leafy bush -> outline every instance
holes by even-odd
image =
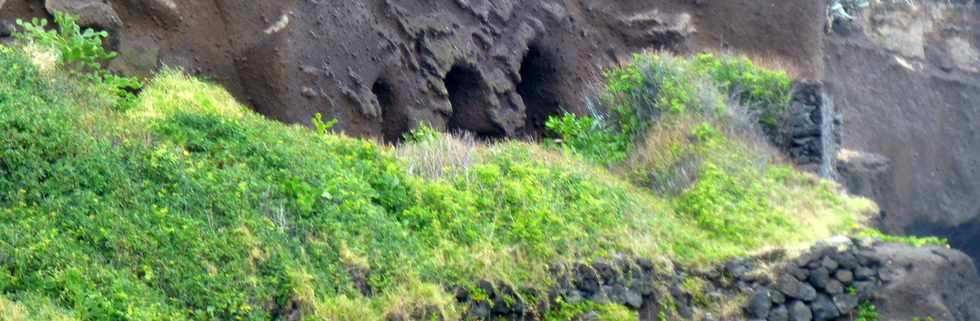
[[[53,15],[58,29],[48,30],[48,20],[34,18],[30,23],[18,19],[15,23],[23,29],[13,34],[17,39],[24,43],[49,48],[57,53],[60,64],[70,71],[78,74],[91,81],[102,84],[118,97],[124,98],[123,102],[127,103],[136,97],[131,92],[141,89],[142,85],[137,79],[117,76],[103,68],[103,64],[115,58],[117,53],[106,50],[103,46],[103,42],[108,36],[108,32],[89,29],[82,30],[77,23],[77,18],[64,13],[57,12]]]
[[[546,128],[562,138],[558,143],[571,151],[587,157],[601,164],[610,165],[622,162],[627,156],[630,141],[624,135],[613,130],[603,123],[601,119],[589,116],[578,117],[572,114],[566,114],[560,117],[550,117],[546,123]]]
[[[408,142],[413,143],[434,141],[442,138],[443,134],[439,132],[427,124],[423,124],[415,129],[405,134],[403,138]]]
[[[791,167],[776,163],[769,146],[756,128],[756,119],[764,126],[775,126],[783,119],[790,101],[791,81],[785,73],[761,68],[745,58],[704,54],[684,59],[663,53],[645,53],[634,56],[632,63],[606,72],[607,91],[603,100],[612,112],[604,118],[568,116],[550,118],[549,128],[560,136],[562,146],[597,163],[610,166],[634,183],[652,190],[671,199],[675,213],[695,223],[714,238],[754,246],[765,243],[809,224],[810,228],[847,229],[843,224],[825,225],[819,222],[819,216],[836,217],[832,221],[847,221],[852,214],[837,209],[859,206],[837,196],[833,186],[806,177]],[[735,106],[746,106],[755,117],[736,117],[740,111]],[[815,209],[801,211],[795,208]]]
[[[767,130],[773,130],[783,121],[791,96],[792,81],[785,72],[768,70],[757,66],[746,58],[705,54],[689,58],[683,58],[664,53],[645,53],[634,55],[632,63],[605,72],[606,88],[603,100],[610,114],[601,118],[589,116],[579,117],[568,115],[549,119],[548,128],[560,137],[563,145],[597,162],[609,165],[625,160],[633,145],[640,145],[651,127],[659,121],[688,115],[718,119],[724,119],[733,112],[727,105],[726,94],[735,97],[733,103],[748,107]]]
[[[339,121],[335,118],[325,122],[323,121],[323,117],[321,113],[316,113],[310,122],[314,125],[314,130],[319,133],[325,135],[329,133],[330,131]]]
[[[752,61],[745,57],[719,56],[708,54],[699,54],[694,59],[695,68],[699,70],[699,74],[709,75],[721,92],[735,97],[738,104],[746,107],[758,115],[759,123],[764,126],[766,130],[775,130],[785,120],[787,109],[792,97],[792,81],[784,71],[770,70],[756,66]]]
[[[608,91],[604,100],[607,105],[611,106],[610,125],[628,139],[642,138],[649,126],[657,121],[665,114],[671,115],[692,114],[716,114],[724,111],[725,106],[723,98],[710,82],[690,60],[663,53],[634,54],[633,62],[625,67],[611,70],[606,73]]]

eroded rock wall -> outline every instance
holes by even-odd
[[[467,130],[485,137],[539,135],[547,116],[567,111],[587,114],[601,69],[622,62],[630,53],[645,49],[697,47],[740,50],[754,48],[762,55],[801,66],[809,73],[819,70],[810,57],[819,56],[818,37],[807,37],[822,26],[821,19],[807,12],[821,12],[822,1],[794,0],[792,6],[783,1],[611,1],[416,0],[324,1],[139,0],[7,0],[0,10],[0,21],[49,16],[49,9],[70,10],[77,14],[102,13],[84,18],[83,22],[113,31],[112,45],[123,53],[112,69],[143,76],[162,66],[179,67],[219,82],[261,113],[286,122],[307,123],[316,112],[339,119],[338,129],[353,135],[382,137],[392,141],[423,121],[440,129]],[[761,40],[779,44],[758,47]]]
[[[874,198],[883,210],[881,225],[888,233],[935,234],[950,238],[953,246],[962,249],[975,258],[980,258],[980,167],[980,151],[976,147],[980,139],[980,11],[973,1],[930,1],[914,1],[914,7],[903,1],[881,3],[855,13],[855,22],[839,21],[826,39],[826,76],[838,110],[843,114],[842,138],[844,148],[876,154],[867,165],[848,163],[851,173],[866,172],[847,178],[859,186],[852,186],[852,191]]]
[[[502,1],[283,1],[267,2],[164,0],[65,1],[16,0],[5,3],[0,19],[40,16],[57,9],[80,14],[84,24],[114,31],[113,45],[123,53],[112,68],[129,73],[146,75],[160,66],[173,66],[217,80],[261,113],[286,122],[307,122],[317,112],[340,119],[339,128],[357,136],[379,136],[393,140],[423,121],[441,129],[472,131],[487,138],[539,132],[546,117],[564,110],[584,113],[587,93],[599,70],[640,49],[680,46],[694,29],[687,13],[665,14],[651,7],[622,10],[623,4],[598,2]]]

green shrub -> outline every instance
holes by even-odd
[[[727,93],[736,96],[741,105],[756,108],[771,108],[779,110],[785,107],[791,101],[792,79],[783,71],[771,70],[757,66],[749,58],[724,55],[700,54],[693,58],[695,66],[699,73],[709,75],[723,93]]]
[[[78,74],[91,81],[102,84],[116,96],[123,98],[122,106],[128,105],[135,97],[132,92],[141,89],[142,85],[137,79],[118,76],[111,73],[102,66],[116,57],[117,53],[106,50],[103,46],[103,42],[108,36],[108,32],[89,29],[82,30],[78,25],[76,17],[60,12],[55,12],[54,17],[57,28],[48,30],[48,20],[34,18],[30,23],[17,19],[17,25],[22,29],[13,34],[20,42],[30,45],[35,45],[55,51],[62,66],[68,70]]]
[[[427,124],[423,124],[417,128],[405,134],[403,138],[409,143],[416,142],[426,142],[433,141],[437,140],[441,138],[443,134],[434,129]]]
[[[339,121],[335,118],[325,122],[323,121],[323,117],[321,113],[316,113],[310,122],[314,125],[314,130],[319,133],[325,135],[329,133],[330,131]]]
[[[622,67],[605,72],[606,88],[602,101],[609,111],[607,116],[600,118],[588,116],[580,117],[569,115],[549,118],[547,128],[561,138],[560,144],[592,160],[608,166],[623,161],[636,145],[641,145],[651,127],[658,122],[691,115],[698,117],[723,120],[734,111],[727,106],[726,96],[735,97],[734,103],[745,106],[758,117],[760,124],[767,130],[774,130],[783,122],[791,96],[792,82],[785,72],[768,70],[757,66],[746,58],[705,54],[688,58],[678,57],[665,53],[645,53],[634,55],[632,63]]]
[[[632,63],[624,67],[610,70],[606,73],[607,85],[607,92],[603,100],[607,106],[611,106],[610,125],[629,139],[643,138],[649,126],[665,115],[696,114],[716,114],[724,111],[725,107],[723,98],[705,75],[690,60],[663,53],[647,53],[634,55]]]
[[[760,124],[764,126],[766,130],[775,130],[785,120],[787,109],[792,97],[792,80],[785,72],[758,67],[752,61],[745,57],[723,56],[708,54],[700,54],[693,58],[695,67],[699,74],[709,75],[721,92],[735,97],[739,105],[747,107],[758,115]]]
[[[594,162],[611,167],[635,184],[646,187],[671,200],[675,213],[696,224],[713,239],[739,243],[752,247],[780,238],[795,238],[803,225],[828,234],[846,229],[857,220],[846,208],[873,208],[867,204],[840,197],[833,186],[814,178],[808,178],[791,167],[777,163],[765,140],[752,123],[746,124],[743,117],[731,117],[740,110],[727,105],[747,106],[751,113],[759,115],[763,127],[776,124],[783,118],[790,100],[791,82],[786,73],[760,68],[747,59],[706,54],[684,59],[664,53],[635,54],[632,63],[606,72],[607,91],[603,99],[604,105],[611,106],[609,114],[602,118],[567,115],[552,118],[548,123],[551,130],[559,135],[562,146]],[[835,217],[828,221],[821,221],[820,217]],[[725,96],[734,97],[733,101],[726,101]]]
[[[627,153],[630,147],[630,140],[624,135],[611,129],[600,120],[596,118],[588,116],[579,117],[572,114],[566,114],[560,117],[550,117],[546,123],[546,128],[563,139],[557,142],[566,149],[604,165],[612,165],[623,161],[627,157]]]

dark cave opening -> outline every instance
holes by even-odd
[[[382,120],[381,129],[384,142],[395,143],[401,142],[405,134],[411,130],[408,119],[403,106],[398,105],[394,89],[389,82],[383,79],[378,79],[372,87],[372,92],[375,96],[380,106],[382,113]]]
[[[454,133],[469,132],[482,139],[496,139],[503,138],[507,135],[501,128],[492,122],[487,111],[488,106],[487,97],[491,92],[476,69],[470,66],[461,65],[453,68],[447,75],[444,81],[453,110],[447,125],[447,130]]]
[[[523,61],[520,72],[521,80],[517,89],[526,106],[526,115],[525,134],[534,137],[543,137],[546,133],[545,124],[550,116],[555,116],[561,114],[561,107],[557,98],[557,91],[560,84],[556,74],[557,70],[555,58],[548,52],[536,45],[531,45]]]

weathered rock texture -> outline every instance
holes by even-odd
[[[890,233],[935,234],[949,237],[953,246],[962,249],[975,258],[980,258],[980,163],[980,84],[980,14],[975,1],[930,1],[914,1],[914,8],[902,1],[884,1],[869,9],[854,13],[857,18],[854,22],[839,21],[825,41],[826,79],[838,110],[843,114],[842,138],[844,148],[882,155],[884,162],[871,159],[864,165],[852,166],[849,181],[857,183],[851,190],[875,199],[883,209],[882,227]]]
[[[567,110],[583,112],[587,90],[599,69],[636,50],[679,46],[694,30],[688,14],[666,14],[651,7],[626,10],[621,4],[535,1],[276,1],[272,2],[128,0],[108,1],[68,1],[44,0],[46,11],[61,10],[81,15],[83,24],[117,31],[113,40],[124,58],[112,68],[141,75],[161,65],[178,66],[192,72],[214,77],[263,114],[288,122],[306,122],[317,112],[340,119],[340,128],[354,135],[382,136],[392,141],[423,121],[441,129],[466,130],[485,137],[513,136],[540,130],[547,115]],[[14,1],[1,17],[9,19],[18,14],[37,15],[38,1]]]
[[[174,66],[213,78],[262,113],[283,121],[305,123],[317,112],[340,119],[338,128],[354,135],[383,137],[392,140],[423,121],[441,129],[472,131],[487,138],[539,133],[547,116],[565,111],[584,113],[600,70],[623,60],[629,53],[648,48],[683,48],[687,43],[715,48],[747,48],[764,41],[775,44],[754,53],[793,62],[809,73],[819,70],[808,58],[819,50],[819,37],[799,37],[816,33],[822,26],[821,18],[803,14],[822,10],[822,1],[732,1],[587,1],[439,0],[301,1],[83,0],[8,0],[0,14],[0,20],[48,16],[48,9],[66,10],[82,16],[83,23],[116,31],[112,41],[123,57],[112,69],[142,75],[159,66]]]
[[[977,303],[980,296],[980,281],[977,277],[976,268],[970,258],[958,251],[937,247],[913,249],[897,245],[885,245],[876,249],[877,254],[889,268],[882,273],[881,278],[888,281],[876,296],[876,302],[881,313],[881,320],[908,320],[916,317],[926,321],[930,316],[935,320],[980,320],[980,307]]]

